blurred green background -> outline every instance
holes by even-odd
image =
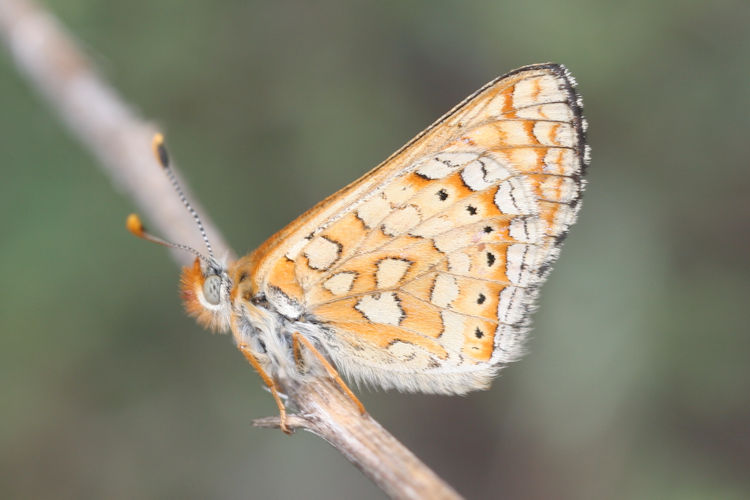
[[[528,357],[505,370],[491,390],[461,398],[362,392],[361,397],[371,414],[468,498],[648,499],[749,498],[750,494],[750,7],[747,0],[598,2],[593,1],[317,2],[55,0],[47,3],[131,104],[163,126],[185,177],[235,249],[244,254],[305,209],[374,166],[429,123],[487,81],[520,65],[548,61],[564,62],[578,79],[589,121],[593,160],[583,210],[542,296]],[[303,433],[291,437],[249,426],[252,418],[275,414],[274,402],[227,337],[209,335],[183,314],[177,293],[178,271],[167,251],[132,238],[122,226],[134,203],[116,192],[93,160],[17,73],[7,51],[0,51],[0,186],[2,299],[0,303],[0,497],[15,498],[381,498],[381,493],[323,441]]]

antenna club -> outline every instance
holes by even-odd
[[[169,168],[169,156],[164,142],[164,137],[162,133],[156,133],[152,140],[152,147],[153,153],[156,159],[160,165],[164,168]]]
[[[144,238],[145,230],[143,225],[140,219],[137,214],[133,213],[127,217],[126,222],[126,229],[134,235],[140,238]]]

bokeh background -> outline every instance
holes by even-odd
[[[46,2],[127,100],[166,129],[172,152],[199,198],[239,253],[249,251],[305,209],[374,166],[429,123],[487,81],[520,65],[548,61],[564,62],[578,79],[589,121],[593,160],[582,214],[542,295],[528,357],[505,370],[489,391],[460,398],[364,392],[360,395],[371,414],[468,498],[663,499],[750,498],[750,4],[744,0],[635,2],[556,1],[368,2],[332,0],[318,2],[57,0]],[[291,437],[249,426],[252,418],[275,414],[273,401],[228,338],[205,333],[182,313],[177,293],[177,269],[167,251],[129,236],[122,222],[135,205],[116,191],[89,155],[17,73],[7,51],[0,51],[0,277],[0,497],[14,498],[381,498],[382,494],[323,441],[302,433]]]

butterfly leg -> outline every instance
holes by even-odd
[[[302,362],[300,341],[298,339],[298,334],[295,332],[292,336],[292,347],[295,364],[297,369],[301,371],[303,367]]]
[[[287,426],[287,416],[286,409],[279,395],[276,383],[273,380],[263,369],[258,361],[252,353],[246,344],[239,344],[238,347],[241,352],[258,373],[264,382],[269,388],[279,410],[280,426],[281,430],[287,434],[291,434],[292,432]]]
[[[330,363],[314,346],[309,340],[298,332],[294,332],[292,335],[293,344],[295,351],[295,359],[296,361],[299,354],[299,343],[304,344],[316,357],[324,366],[329,376],[334,379],[334,380],[358,408],[361,414],[366,414],[366,411],[363,405],[346,384],[336,370]]]

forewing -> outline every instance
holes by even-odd
[[[493,81],[426,130],[378,168],[314,208],[266,243],[255,258],[258,287],[279,290],[328,333],[319,339],[340,368],[354,378],[386,387],[433,392],[464,392],[487,385],[499,365],[519,357],[536,293],[559,251],[559,245],[576,216],[583,185],[581,177],[587,162],[580,100],[574,90],[574,82],[562,66],[548,64],[523,68]]]

